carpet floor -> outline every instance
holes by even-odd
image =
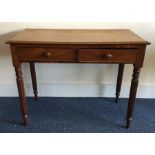
[[[114,98],[93,98],[89,97],[83,98],[76,98],[40,97],[38,101],[36,101],[32,98],[27,98],[28,109],[29,113],[29,124],[26,128],[21,124],[22,120],[21,118],[20,107],[19,99],[15,97],[5,97],[7,98],[0,97],[0,132],[3,133],[155,133],[155,99],[137,99],[132,123],[130,128],[128,129],[125,128],[126,119],[126,115],[127,105],[128,99],[120,99],[118,104],[115,105]]]

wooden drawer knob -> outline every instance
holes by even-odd
[[[108,60],[112,58],[112,55],[109,53],[108,52],[105,56],[105,60],[106,59]]]
[[[46,58],[50,58],[51,54],[50,52],[45,52],[44,55]]]

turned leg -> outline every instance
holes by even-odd
[[[116,92],[116,96],[115,101],[117,104],[120,94],[121,89],[123,74],[124,68],[124,64],[119,64],[118,74],[117,79]]]
[[[20,99],[21,107],[22,115],[25,127],[28,123],[28,114],[26,101],[24,87],[23,79],[22,74],[22,69],[20,64],[19,66],[15,66],[16,78],[18,89]]]
[[[38,98],[37,84],[36,76],[35,65],[33,62],[30,62],[30,70],[32,81],[33,90],[35,98],[36,101]]]
[[[130,94],[128,103],[127,116],[127,120],[126,127],[129,128],[130,126],[130,124],[132,120],[132,116],[134,108],[136,96],[138,84],[139,79],[140,69],[139,67],[134,66],[133,74],[132,79],[130,90]]]

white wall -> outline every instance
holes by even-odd
[[[16,85],[14,69],[12,66],[12,64],[9,46],[4,43],[17,33],[17,32],[26,28],[90,28],[126,28],[130,29],[134,31],[145,39],[151,42],[151,45],[147,47],[147,50],[145,59],[144,66],[141,72],[139,87],[137,97],[155,98],[155,34],[155,22],[151,22],[131,23],[127,22],[119,23],[72,23],[66,23],[28,22],[13,22],[7,23],[1,22],[0,25],[0,89],[0,96],[18,96]],[[36,68],[39,91],[39,96],[109,96],[114,96],[115,92],[115,88],[117,73],[118,65],[111,65],[103,64],[99,65],[91,64],[36,64]],[[132,71],[132,65],[126,65],[124,74],[121,97],[128,97],[129,93],[129,88],[131,79]],[[29,72],[29,67],[26,63],[23,66],[26,94],[31,97],[32,93],[31,82]]]

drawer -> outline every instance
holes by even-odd
[[[99,62],[103,63],[105,62],[116,63],[120,62],[131,63],[135,62],[137,55],[137,49],[80,49],[79,52],[79,62]]]
[[[65,62],[74,62],[75,60],[75,56],[74,49],[64,49],[58,48],[54,49],[50,48],[27,48],[23,47],[25,48],[18,48],[17,51],[18,52],[18,56],[20,59],[21,60],[26,61],[30,60],[47,61],[45,60],[49,61],[62,62],[60,61]]]

